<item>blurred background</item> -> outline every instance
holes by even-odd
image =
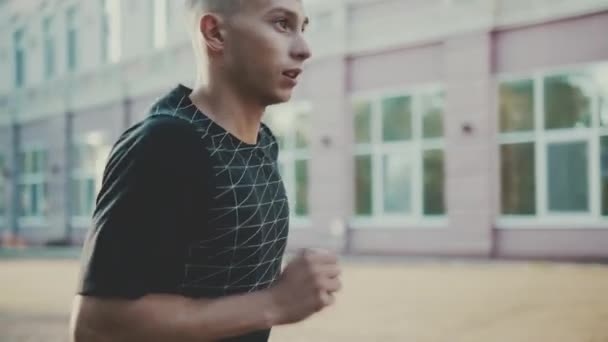
[[[344,254],[346,288],[336,307],[303,324],[275,330],[273,341],[608,341],[608,57],[608,0],[303,0],[311,22],[307,36],[314,52],[291,102],[269,108],[265,120],[281,140],[280,164],[292,207],[289,251],[304,247],[328,248]],[[180,0],[0,0],[0,249],[0,341],[65,341],[70,301],[76,284],[80,246],[88,229],[105,161],[115,140],[126,129],[143,118],[152,102],[179,83],[193,86],[195,62]]]

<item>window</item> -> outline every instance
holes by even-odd
[[[78,64],[78,24],[77,22],[78,10],[76,6],[73,6],[68,9],[66,13],[67,41],[67,66],[69,71],[76,71]]]
[[[153,7],[153,17],[152,15],[153,23],[153,44],[154,48],[162,48],[166,46],[167,40],[167,33],[169,13],[169,7],[168,9],[169,1],[167,0],[151,0]]]
[[[354,166],[355,170],[355,195],[354,212],[359,217],[395,217],[417,219],[445,215],[444,194],[444,172],[443,121],[444,99],[443,92],[436,88],[426,88],[408,93],[357,98],[353,104],[355,148]]]
[[[0,155],[0,219],[6,216],[6,209],[7,211],[6,204],[6,182],[5,178],[6,168],[6,164],[3,155]]]
[[[44,59],[44,73],[46,80],[51,79],[55,72],[55,51],[54,18],[51,16],[46,16],[43,21],[43,37]]]
[[[608,90],[608,64],[559,72],[541,73],[528,77],[503,79],[499,86],[500,111],[501,207],[502,218],[514,217],[551,218],[576,217],[599,218],[608,214],[608,131],[606,126]]]
[[[46,180],[46,174],[48,165],[47,152],[44,148],[32,148],[22,151],[19,155],[19,169],[21,174],[18,192],[20,200],[20,208],[19,217],[27,219],[43,219],[48,213],[47,201],[48,195],[48,184]]]
[[[103,169],[105,164],[105,160],[109,152],[108,147],[99,143],[100,139],[88,139],[88,141],[78,143],[73,145],[72,149],[71,196],[71,214],[74,219],[90,220],[95,206],[96,197],[99,190]]]
[[[286,187],[287,193],[290,200],[290,208],[292,216],[297,217],[307,217],[309,214],[309,164],[310,156],[309,152],[310,140],[310,118],[311,106],[307,104],[296,105],[288,104],[271,107],[266,114],[264,120],[272,130],[278,141],[280,150],[279,157],[279,168]]]
[[[600,168],[601,204],[601,214],[604,218],[608,216],[608,137],[602,136],[600,139]]]
[[[101,11],[102,15],[101,22],[101,59],[103,63],[116,62],[120,60],[121,49],[120,30],[120,2],[117,0],[101,0]]]
[[[26,81],[26,66],[25,43],[25,33],[24,29],[19,29],[14,32],[13,37],[14,50],[15,68],[15,87],[20,88],[24,86]]]

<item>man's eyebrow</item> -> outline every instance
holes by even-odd
[[[294,19],[299,17],[297,13],[289,9],[282,7],[277,7],[268,11],[268,14],[282,13],[290,17],[294,18]],[[304,19],[303,26],[307,26],[308,25],[310,21],[309,17],[305,17]]]

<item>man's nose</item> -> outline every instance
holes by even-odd
[[[312,53],[308,43],[300,33],[297,37],[291,50],[291,56],[295,59],[302,62],[308,59],[312,56]]]

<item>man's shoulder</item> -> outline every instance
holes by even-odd
[[[203,145],[194,125],[187,121],[178,117],[166,115],[154,115],[145,118],[135,124],[128,129],[119,137],[114,146],[111,153],[110,160],[138,160],[143,161],[145,160],[154,162],[177,161],[178,159],[191,158],[196,155],[201,156],[204,152]]]
[[[163,133],[195,131],[195,126],[186,120],[176,115],[160,114],[156,114],[152,115],[149,115],[136,124],[142,133],[151,134],[161,134]]]
[[[128,140],[142,144],[146,144],[165,143],[173,145],[177,143],[188,142],[192,142],[196,135],[196,130],[195,126],[180,117],[161,114],[149,116],[138,122],[124,132],[120,140]]]

